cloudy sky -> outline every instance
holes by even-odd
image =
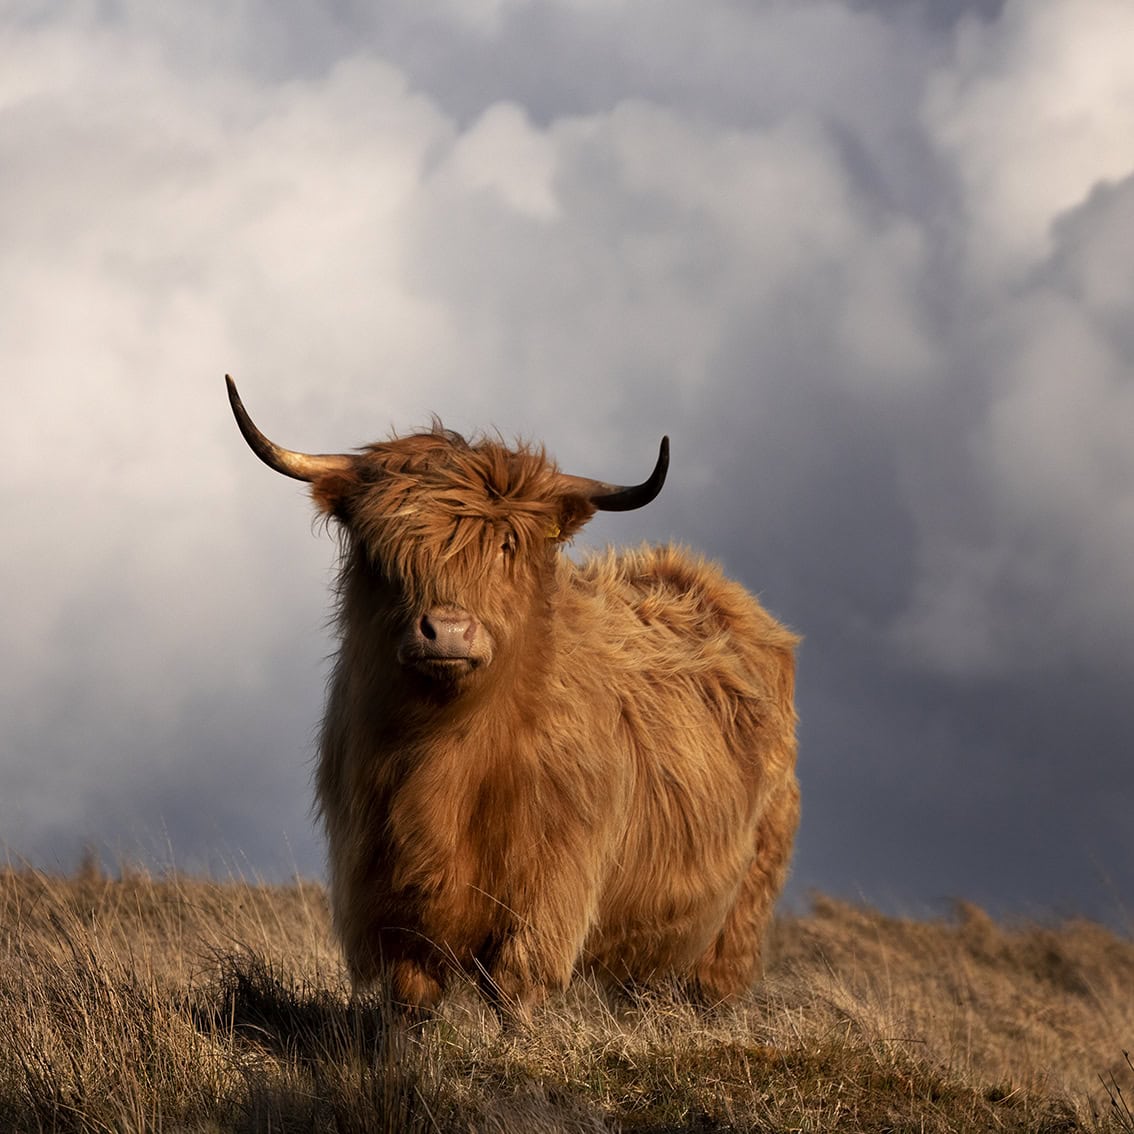
[[[115,856],[272,876],[322,873],[322,844],[309,816],[310,765],[332,639],[326,628],[336,543],[313,523],[303,488],[260,466],[235,432],[221,378],[232,372],[256,421],[281,444],[338,451],[428,422],[542,440],[568,471],[626,482],[647,474],[663,431],[674,443],[665,492],[644,512],[598,518],[577,547],[672,538],[707,551],[804,636],[799,689],[804,814],[790,894],[816,888],[916,913],[960,895],[1006,913],[1079,912],[1127,925],[1134,914],[1134,76],[1130,0],[569,0],[335,0],[5,2],[0,10],[0,431],[8,471],[0,481],[0,843],[13,858],[66,867],[86,841]]]

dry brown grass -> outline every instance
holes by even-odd
[[[970,906],[941,921],[901,920],[819,897],[808,915],[777,922],[769,978],[741,1005],[706,1014],[663,994],[625,1003],[581,983],[546,1008],[528,1034],[504,1033],[472,992],[459,989],[434,1019],[411,1028],[388,1027],[381,1002],[350,1003],[321,888],[307,883],[279,887],[131,874],[111,880],[91,867],[69,880],[26,870],[0,870],[0,1130],[33,1131],[649,1131],[653,1132],[782,1131],[1133,1131],[1134,1070],[1123,1052],[1134,1043],[1134,944],[1090,923],[1005,928]]]

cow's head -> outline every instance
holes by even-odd
[[[476,680],[499,655],[514,655],[513,640],[526,627],[537,627],[551,586],[558,544],[572,536],[597,510],[624,511],[647,505],[661,491],[668,465],[668,438],[663,438],[654,472],[643,484],[626,487],[561,473],[542,451],[523,446],[511,449],[489,439],[471,443],[435,423],[433,431],[368,446],[356,454],[305,454],[283,449],[267,439],[250,420],[231,379],[226,378],[231,405],[241,432],[255,454],[277,472],[311,483],[316,506],[340,524],[346,540],[342,586],[343,620],[385,643],[408,681],[447,696]]]

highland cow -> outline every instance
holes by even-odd
[[[571,560],[559,550],[596,512],[645,506],[660,491],[669,464],[666,438],[653,473],[642,485],[623,487],[561,473],[540,449],[463,438],[440,427],[342,455],[310,455],[282,449],[258,432],[228,378],[229,397],[240,429],[255,454],[276,471],[309,482],[316,505],[343,533],[338,618],[341,645],[331,678],[316,775],[318,808],[328,837],[334,923],[356,988],[384,980],[395,1002],[420,1009],[435,1004],[454,973],[472,973],[500,1012],[520,1016],[582,969],[626,987],[675,980],[710,1003],[735,997],[760,977],[762,939],[786,871],[799,813],[793,697],[795,637],[714,565],[677,547],[650,547]]]

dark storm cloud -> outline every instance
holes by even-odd
[[[821,876],[845,892],[914,900],[966,895],[1000,910],[1085,910],[1126,923],[1134,844],[1113,800],[1128,797],[1134,714],[1124,693],[1132,666],[1129,559],[1131,460],[1118,439],[1133,423],[1129,375],[1134,364],[1129,337],[1109,315],[1130,298],[1134,278],[1114,260],[1130,242],[1117,227],[1127,189],[1122,185],[1100,191],[1060,226],[1055,252],[1011,303],[971,317],[968,327],[939,326],[933,348],[959,368],[955,375],[873,401],[845,382],[847,367],[813,349],[790,349],[749,378],[748,368],[766,349],[768,327],[725,362],[713,414],[681,421],[695,448],[715,454],[709,481],[733,507],[712,508],[704,497],[682,500],[675,529],[720,557],[805,635],[801,671],[801,772],[807,805],[795,888]],[[1091,296],[1069,263],[1105,243],[1112,251]],[[928,637],[912,642],[907,630],[923,607],[933,611]],[[958,580],[956,559],[981,557],[995,565]],[[1075,325],[1086,315],[1094,327],[1089,343],[1076,339],[1055,314]],[[1049,344],[1036,358],[1033,317],[1046,319]],[[1051,293],[1074,300],[1075,315],[1051,307]],[[832,318],[811,306],[817,329]]]
[[[805,814],[792,892],[816,886],[906,906],[962,895],[1003,910],[1074,909],[1112,918],[1134,886],[1128,676],[1134,662],[1133,341],[1126,316],[1134,302],[1134,89],[1115,27],[1133,20],[1122,2],[577,5],[454,0],[442,5],[221,8],[111,4],[100,18],[66,7],[24,22],[0,107],[0,227],[3,372],[25,377],[1,437],[18,470],[3,499],[14,522],[3,576],[4,776],[0,836],[14,852],[57,862],[88,838],[130,855],[133,840],[197,865],[228,858],[265,872],[317,871],[322,853],[307,814],[308,766],[330,639],[324,630],[335,541],[315,528],[303,493],[256,464],[229,421],[219,376],[231,368],[256,419],[284,445],[338,451],[429,419],[543,440],[569,471],[629,482],[648,466],[662,431],[674,437],[673,471],[662,497],[642,513],[596,519],[582,544],[675,538],[718,558],[804,636],[799,689]],[[47,421],[54,459],[37,462]]]

